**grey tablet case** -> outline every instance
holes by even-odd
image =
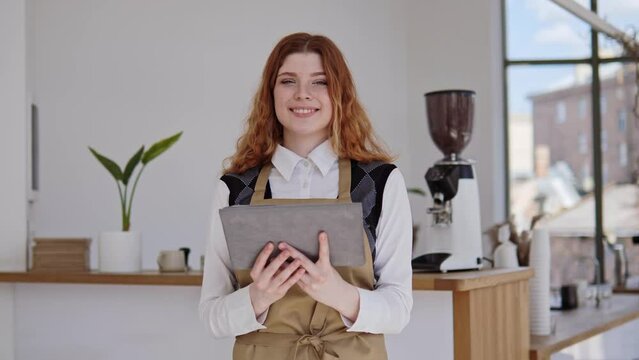
[[[262,248],[271,240],[276,246],[282,240],[293,246],[314,261],[318,259],[319,249],[318,235],[322,230],[328,234],[330,257],[333,266],[343,266],[356,267],[365,264],[364,251],[364,237],[361,203],[336,203],[334,204],[264,205],[254,206],[240,205],[223,208],[219,212],[225,234],[232,265],[234,269],[250,269]],[[276,248],[274,255],[279,253]]]

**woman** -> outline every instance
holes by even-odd
[[[371,124],[357,98],[351,74],[340,51],[332,41],[324,36],[296,33],[285,37],[275,46],[266,63],[245,131],[237,143],[237,149],[216,188],[213,204],[211,235],[208,241],[200,306],[201,316],[215,337],[236,336],[233,359],[387,359],[383,333],[399,333],[407,323],[412,306],[411,271],[411,216],[403,178],[396,166],[387,163],[392,159],[376,141]],[[232,269],[218,210],[230,205],[245,204],[251,205],[353,201],[363,203],[366,262],[363,267],[335,269],[329,261],[330,242],[325,233],[319,235],[320,257],[315,263],[288,244],[266,244],[250,272]],[[276,245],[281,254],[267,262]]]

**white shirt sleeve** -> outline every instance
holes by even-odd
[[[412,221],[407,192],[403,177],[399,169],[394,169],[387,180],[383,194],[382,209],[376,231],[377,235],[376,244],[376,257],[374,261],[374,271],[377,281],[374,290],[358,289],[360,297],[360,307],[358,316],[355,322],[351,323],[342,316],[343,320],[349,331],[353,331],[373,333],[398,333],[408,324],[413,303],[412,292],[412,269],[411,265],[412,249]]]
[[[214,193],[210,227],[206,247],[202,289],[199,307],[200,317],[214,337],[220,338],[240,335],[264,328],[263,323],[266,318],[266,312],[257,319],[254,313],[247,286],[238,290],[236,280],[230,262],[230,258],[219,214],[220,209],[228,206],[229,189],[223,181],[219,180]]]

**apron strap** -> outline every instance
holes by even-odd
[[[339,184],[338,182],[339,189],[338,202],[343,203],[351,203],[351,197],[350,191],[351,183],[351,164],[349,159],[339,159]],[[267,182],[272,169],[272,163],[269,162],[262,167],[258,176],[253,194],[251,198],[250,205],[260,205],[265,199],[265,195]]]
[[[258,203],[264,200],[265,195],[265,191],[269,176],[271,172],[272,168],[272,164],[270,161],[261,168],[261,169],[257,179],[254,192],[251,198],[250,205],[258,205]]]
[[[345,203],[351,203],[351,163],[349,159],[339,159],[339,189],[338,202]]]

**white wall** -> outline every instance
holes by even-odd
[[[36,236],[87,236],[95,238],[101,230],[118,230],[120,225],[117,191],[114,182],[87,150],[89,144],[122,164],[143,144],[147,144],[180,130],[185,130],[182,139],[170,150],[152,163],[141,178],[133,207],[132,227],[143,232],[145,268],[154,268],[158,250],[190,246],[197,257],[202,253],[207,227],[212,186],[218,177],[223,159],[232,153],[268,53],[283,35],[297,31],[325,33],[342,48],[353,71],[360,95],[377,129],[395,153],[401,154],[400,164],[409,169],[406,119],[406,56],[404,7],[401,3],[382,1],[357,1],[308,4],[296,1],[253,1],[249,7],[242,2],[191,0],[133,1],[62,0],[57,1],[33,0],[33,24],[35,99],[39,107],[42,128],[41,145],[42,183],[38,201],[35,206]],[[97,267],[95,250],[91,263]]]
[[[199,299],[199,289],[195,287],[100,285],[20,284],[16,290],[16,311],[22,316],[16,327],[17,341],[16,360],[46,359],[55,360],[71,360],[92,359],[96,360],[145,359],[163,360],[178,359],[231,359],[233,339],[216,340],[209,338],[204,326],[200,324],[194,310]],[[452,291],[418,291],[414,295],[416,305],[409,324],[401,334],[386,336],[386,342],[389,359],[419,360],[424,358],[423,350],[427,348],[430,359],[453,359],[453,312]]]
[[[20,271],[26,268],[26,139],[26,95],[25,4],[23,0],[10,0],[0,2],[0,167],[0,227],[0,271]],[[14,286],[10,284],[0,284],[0,359],[12,359],[14,355]]]
[[[335,2],[308,13],[297,1],[257,2],[248,8],[238,4],[201,1],[107,2],[68,0],[54,2],[33,0],[32,32],[34,94],[40,109],[42,128],[42,189],[34,210],[36,236],[96,236],[101,231],[120,227],[116,187],[107,172],[90,156],[85,146],[91,145],[122,163],[143,143],[149,143],[181,129],[186,133],[175,147],[151,164],[141,179],[133,210],[133,227],[144,232],[144,267],[154,267],[154,257],[160,249],[190,246],[196,256],[202,253],[212,184],[218,176],[222,159],[231,154],[267,54],[280,36],[298,30],[324,33],[333,38],[344,51],[354,74],[363,101],[378,131],[397,155],[408,185],[426,187],[423,174],[441,155],[428,136],[423,93],[446,88],[466,88],[478,91],[474,136],[463,156],[477,160],[483,228],[504,218],[504,188],[500,28],[498,0],[483,2],[448,1],[364,2]],[[414,199],[416,222],[426,222],[421,199]],[[92,264],[97,265],[94,251]]]
[[[16,288],[16,313],[20,315],[16,325],[16,360],[48,359],[53,360],[70,360],[93,359],[98,360],[145,359],[230,359],[233,339],[213,340],[199,321],[196,309],[199,298],[199,287],[163,286],[90,285],[50,284],[18,284]]]
[[[26,235],[26,103],[26,62],[25,33],[25,3],[21,0],[9,0],[0,3],[0,165],[1,172],[0,181],[0,271],[19,270],[24,270],[26,265],[25,243]]]
[[[10,360],[14,359],[15,333],[14,325],[15,321],[14,296],[14,290],[15,288],[13,284],[0,284],[0,359],[6,359]]]

